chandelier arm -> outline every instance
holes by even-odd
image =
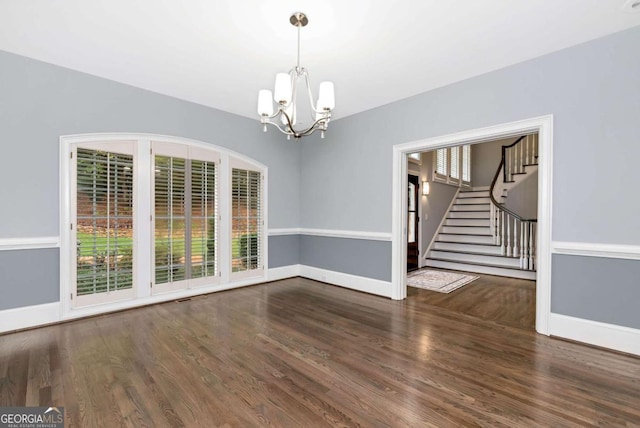
[[[306,129],[299,131],[297,131],[291,127],[290,128],[291,130],[284,129],[278,124],[269,120],[270,121],[263,121],[262,123],[274,126],[276,128],[281,132],[286,135],[291,135],[295,137],[307,136],[319,129],[322,130],[326,130],[326,125],[330,118],[329,116],[318,119],[311,126]],[[286,117],[288,124],[290,121],[288,115],[281,110],[273,116],[277,116],[281,113]]]
[[[280,126],[278,124],[271,121],[267,121],[262,123],[266,125],[271,125],[273,126],[281,132],[286,135],[294,135],[294,134],[290,132],[285,130]]]
[[[319,129],[324,130],[321,126],[317,126],[320,124],[324,125],[326,120],[329,118],[324,117],[326,118],[321,118],[315,121],[310,127],[305,130],[297,132],[298,135],[302,136],[306,136],[311,134],[317,130]]]
[[[323,113],[325,112],[318,111],[314,105],[314,102],[311,89],[310,78],[308,72],[305,71],[304,76],[306,84],[311,110],[313,113],[310,113],[311,115],[312,120],[315,120],[315,116],[312,114],[315,113]]]
[[[284,117],[285,117],[290,131],[290,135],[298,136],[297,135],[297,133],[293,127],[292,121],[288,114],[287,114],[285,110],[281,109],[280,110],[280,111]],[[295,112],[295,107],[294,110]]]

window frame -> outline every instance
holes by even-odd
[[[268,168],[253,159],[222,147],[191,139],[153,134],[122,133],[72,135],[60,137],[60,287],[61,319],[70,319],[140,306],[190,296],[261,283],[267,280],[268,264],[267,234],[268,230]],[[76,197],[71,190],[71,183],[75,181],[72,152],[79,145],[93,144],[102,148],[123,141],[133,142],[134,166],[134,193],[138,196],[134,197],[134,275],[133,296],[121,300],[97,303],[89,306],[77,307],[73,304],[73,294],[76,286],[72,274],[73,253],[71,225],[75,225],[75,218],[72,214],[72,200]],[[218,201],[217,277],[209,276],[207,281],[195,281],[187,287],[162,293],[153,291],[152,276],[155,267],[152,259],[153,217],[154,211],[152,189],[153,159],[152,142],[168,143],[187,146],[190,151],[216,152],[219,157],[219,168],[217,172]],[[260,172],[262,177],[261,198],[261,212],[263,223],[260,232],[262,270],[243,277],[230,275],[231,254],[223,249],[230,248],[231,211],[229,206],[230,190],[230,166],[235,160]]]
[[[432,180],[433,181],[458,187],[471,188],[471,145],[466,145],[454,146],[437,149],[433,151]],[[444,151],[445,155],[445,162],[446,162],[444,174],[440,171],[438,171],[438,154]],[[452,163],[454,150],[457,150],[457,177],[452,175],[453,173]],[[468,181],[463,179],[463,174],[465,170],[465,161],[466,163],[469,179]],[[469,146],[469,149],[465,150],[464,146]],[[465,158],[465,151],[469,155]]]

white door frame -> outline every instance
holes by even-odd
[[[407,202],[406,188],[407,184],[407,155],[411,153],[467,144],[475,144],[504,138],[520,136],[525,133],[539,132],[538,223],[538,233],[536,289],[536,331],[541,334],[549,335],[550,298],[551,292],[551,219],[552,213],[553,115],[538,117],[421,140],[393,145],[392,227],[392,299],[399,300],[405,299],[407,294],[406,283],[406,243],[407,213],[405,209]]]

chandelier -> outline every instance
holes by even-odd
[[[300,29],[308,24],[308,17],[303,13],[297,12],[290,16],[290,23],[297,28],[298,35],[297,44],[297,65],[287,73],[277,73],[273,95],[270,90],[260,90],[258,96],[258,111],[264,132],[267,132],[267,125],[272,125],[286,135],[288,140],[292,136],[296,139],[309,135],[317,130],[321,130],[321,138],[323,138],[331,117],[331,112],[335,106],[334,86],[332,82],[324,82],[320,84],[317,104],[314,105],[309,77],[307,70],[300,66]],[[299,130],[295,127],[298,122],[298,110],[297,99],[300,82],[302,91],[306,88],[310,107],[311,125],[307,127],[302,126]],[[278,110],[274,113],[274,100]]]

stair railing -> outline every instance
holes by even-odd
[[[519,137],[514,143],[502,147],[502,157],[489,191],[490,201],[490,224],[495,244],[501,246],[502,254],[509,257],[520,258],[520,268],[524,270],[535,270],[536,237],[537,229],[537,219],[526,219],[505,207],[502,202],[504,183],[513,181],[513,174],[525,173],[525,166],[537,164],[537,136],[532,135]],[[497,201],[494,191],[500,189],[500,202]]]

